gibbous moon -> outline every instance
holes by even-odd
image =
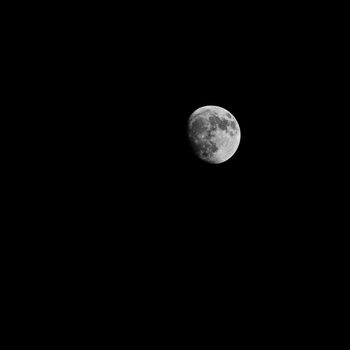
[[[188,123],[188,133],[192,147],[198,157],[207,162],[216,164],[225,162],[233,156],[239,146],[241,135],[240,128],[236,119],[231,113],[222,107],[214,106],[205,106],[197,109],[190,115]]]

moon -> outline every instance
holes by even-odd
[[[241,135],[239,124],[234,116],[224,108],[216,106],[205,106],[197,109],[190,116],[188,122],[188,135],[195,154],[201,159],[209,163],[216,164],[223,163],[232,157],[237,150],[240,143]]]

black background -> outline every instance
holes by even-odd
[[[39,219],[39,226],[52,234],[38,239],[38,245],[50,260],[55,255],[57,267],[49,271],[52,277],[66,268],[62,278],[77,288],[76,301],[84,311],[84,292],[88,290],[104,293],[109,304],[113,293],[124,294],[118,302],[145,315],[155,312],[155,305],[159,305],[160,318],[168,313],[202,315],[216,309],[228,308],[238,313],[242,332],[249,332],[250,314],[262,325],[273,311],[276,320],[288,313],[297,314],[307,302],[309,313],[317,314],[317,290],[327,269],[330,252],[324,249],[330,238],[326,233],[331,224],[323,214],[329,187],[325,185],[334,160],[323,141],[329,137],[329,112],[332,107],[328,72],[325,68],[331,49],[324,44],[329,40],[327,23],[315,8],[281,8],[265,5],[234,9],[217,6],[156,8],[133,9],[82,7],[58,10],[46,15],[35,34],[28,34],[26,53],[30,70],[26,88],[32,92],[27,104],[37,110],[37,150],[26,170],[35,178],[34,197],[39,204],[35,214],[27,220]],[[193,111],[204,105],[219,105],[235,115],[241,130],[241,143],[235,155],[226,162],[216,165],[206,164],[193,156],[187,140],[187,121]],[[217,304],[203,306],[204,299],[214,295]]]
[[[57,181],[60,204],[78,231],[105,249],[122,245],[138,260],[160,255],[157,264],[164,267],[163,259],[186,265],[185,261],[201,261],[203,265],[228,259],[225,268],[234,268],[234,263],[242,259],[245,269],[250,264],[258,266],[272,259],[276,269],[282,266],[279,259],[310,248],[314,243],[313,221],[309,203],[315,203],[319,195],[316,171],[320,166],[320,157],[327,157],[327,151],[317,152],[319,147],[310,136],[318,133],[324,121],[326,102],[322,97],[322,78],[319,63],[321,33],[315,34],[314,25],[306,11],[298,13],[298,25],[292,12],[285,11],[278,15],[265,8],[231,10],[220,8],[210,15],[208,9],[197,15],[189,9],[171,10],[167,15],[160,12],[145,16],[141,10],[137,17],[127,12],[116,18],[104,11],[84,17],[79,11],[72,15],[66,31],[59,33],[60,45],[56,45],[56,37],[49,37],[53,52],[49,53],[48,80],[58,79],[52,94],[60,133],[57,153],[60,158],[53,173]],[[238,151],[228,162],[210,166],[194,157],[187,142],[186,126],[189,115],[203,105],[217,105],[225,108],[235,115],[241,128],[242,137]]]
[[[65,114],[61,125],[68,137],[65,161],[72,167],[63,167],[74,184],[69,190],[77,189],[77,200],[92,204],[91,212],[105,217],[102,223],[111,224],[116,214],[123,223],[126,218],[140,231],[153,231],[156,236],[165,237],[168,230],[182,232],[184,239],[195,242],[199,231],[215,244],[215,236],[224,238],[231,247],[233,236],[244,240],[244,232],[250,231],[260,243],[261,235],[255,232],[263,230],[278,236],[283,227],[293,225],[293,212],[298,211],[303,217],[306,203],[318,180],[312,176],[319,163],[318,146],[309,135],[315,135],[322,124],[326,101],[322,97],[322,80],[325,76],[319,73],[317,44],[318,36],[313,36],[310,16],[299,17],[297,27],[292,14],[276,16],[264,8],[263,16],[258,10],[240,10],[231,18],[224,15],[225,10],[221,9],[210,17],[206,11],[200,16],[182,9],[174,14],[133,17],[119,23],[113,18],[96,19],[96,23],[89,18],[86,23],[74,20],[78,24],[76,30],[68,32],[61,58],[55,59],[59,72],[57,107]],[[197,108],[206,105],[220,105],[236,115],[242,131],[241,144],[235,156],[227,162],[215,166],[206,164],[193,157],[187,142],[186,125],[189,115]],[[146,235],[139,233],[141,241]]]

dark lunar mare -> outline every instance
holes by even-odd
[[[195,134],[198,134],[196,135],[203,133],[206,129],[207,131],[207,124],[204,119],[198,118],[192,124],[191,129],[190,131]]]
[[[230,125],[230,121],[226,120],[227,119],[222,119],[216,116],[210,116],[209,119],[211,125],[216,131],[216,128],[218,128],[224,131],[227,131],[228,126]]]
[[[228,127],[230,127],[234,130],[238,129],[237,128],[236,122],[233,120],[230,121],[226,119],[220,119],[220,118],[216,116],[213,116],[209,117],[210,122],[213,126],[215,129],[215,126],[221,129],[222,130],[230,133],[230,135],[234,135],[232,131],[228,131]]]
[[[212,158],[213,154],[218,151],[218,149],[214,142],[211,139],[216,129],[216,125],[209,123],[205,120],[198,118],[192,124],[190,128],[189,132],[191,143],[195,151],[201,158],[208,159]],[[199,137],[204,134],[203,138]]]

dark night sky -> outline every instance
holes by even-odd
[[[312,74],[309,69],[304,69],[305,62],[299,62],[296,54],[283,37],[263,39],[259,28],[255,28],[237,40],[232,32],[218,40],[204,35],[193,40],[173,42],[180,33],[166,35],[139,48],[136,41],[133,49],[120,61],[109,60],[106,66],[102,65],[89,93],[82,96],[84,104],[91,105],[81,117],[82,128],[88,129],[81,134],[84,140],[79,149],[86,158],[78,157],[79,171],[82,175],[84,193],[93,210],[97,209],[98,224],[125,226],[136,231],[135,235],[143,242],[145,233],[150,231],[155,242],[165,237],[176,242],[171,248],[187,246],[195,250],[198,244],[212,245],[224,251],[241,242],[243,251],[252,249],[259,257],[262,248],[272,251],[282,232],[292,232],[309,215],[307,205],[316,192],[313,163],[318,159],[308,157],[315,146],[309,142],[309,127],[314,117],[309,113],[313,95],[307,87],[305,72]],[[220,165],[208,165],[194,158],[187,144],[186,125],[188,117],[194,110],[203,105],[216,105],[224,107],[236,116],[241,128],[242,137],[238,151],[230,160]],[[124,54],[116,49],[113,57]],[[288,241],[290,237],[288,233],[283,238]],[[294,52],[291,58],[289,51]]]
[[[324,275],[329,234],[335,226],[324,213],[333,202],[325,200],[331,191],[328,178],[333,173],[335,158],[323,141],[330,135],[329,118],[332,102],[328,87],[331,74],[325,69],[327,58],[327,30],[317,22],[316,10],[281,8],[264,4],[237,9],[215,6],[195,8],[152,8],[147,2],[146,9],[134,8],[125,12],[119,8],[97,10],[95,3],[64,12],[55,25],[53,17],[35,35],[27,34],[29,45],[24,48],[29,79],[21,87],[35,93],[24,102],[26,110],[34,110],[41,118],[26,119],[41,137],[30,134],[37,151],[23,149],[29,160],[23,168],[28,180],[33,195],[28,206],[36,208],[32,202],[38,200],[43,209],[35,210],[46,235],[37,239],[37,246],[51,256],[57,251],[56,261],[65,281],[71,275],[72,284],[82,285],[79,300],[91,290],[99,289],[108,304],[112,300],[127,308],[126,315],[133,317],[132,309],[145,308],[144,317],[155,314],[154,304],[162,310],[165,304],[184,324],[189,310],[199,315],[207,311],[207,298],[221,310],[228,310],[248,333],[251,314],[262,324],[274,305],[278,321],[281,303],[291,309],[303,308],[297,298],[310,288],[308,304],[322,287],[312,293],[312,284]],[[236,154],[226,162],[218,165],[206,164],[193,156],[187,140],[187,120],[193,111],[204,105],[219,105],[235,115],[241,130],[241,142]],[[50,23],[55,30],[47,30]]]
[[[74,336],[79,342],[96,337],[101,348],[101,339],[121,343],[123,334],[127,342],[160,343],[162,335],[170,344],[193,336],[196,345],[213,334],[216,349],[220,340],[238,343],[276,343],[279,336],[288,342],[308,334],[312,343],[329,333],[329,322],[339,330],[334,321],[343,318],[330,313],[345,310],[339,297],[345,289],[347,258],[346,231],[341,216],[348,217],[346,187],[341,180],[346,178],[348,135],[339,136],[349,130],[341,124],[350,115],[337,103],[348,92],[338,81],[348,84],[340,63],[346,49],[346,42],[339,33],[347,33],[337,13],[349,13],[336,8],[333,15],[329,4],[258,3],[247,2],[239,8],[212,2],[191,7],[188,0],[185,5],[128,2],[123,6],[118,3],[14,4],[13,19],[6,11],[5,38],[11,45],[4,50],[4,72],[10,76],[10,83],[3,82],[9,95],[10,112],[3,115],[15,125],[12,129],[4,127],[3,172],[12,178],[3,180],[4,204],[4,276],[12,276],[4,289],[15,298],[8,303],[16,322],[7,322],[11,329],[40,329],[30,335],[37,341],[63,341]],[[222,106],[233,114],[240,125],[241,139],[237,152],[226,162],[216,165],[204,163],[194,156],[188,144],[187,121],[193,110],[206,105]]]
[[[320,159],[316,152],[317,145],[309,139],[321,124],[322,117],[317,108],[323,93],[317,58],[317,37],[310,42],[308,15],[300,18],[298,30],[293,24],[293,16],[271,17],[264,16],[258,11],[233,15],[234,20],[208,21],[204,25],[191,21],[188,13],[184,12],[181,20],[176,16],[145,21],[136,19],[127,27],[106,18],[100,27],[101,35],[96,34],[96,26],[92,26],[85,43],[81,38],[71,45],[75,53],[74,66],[63,83],[62,99],[72,104],[67,119],[68,131],[77,144],[69,158],[77,172],[77,186],[92,192],[83,192],[87,202],[98,203],[103,216],[115,210],[124,218],[130,218],[130,224],[145,222],[144,229],[160,232],[173,230],[194,232],[193,242],[198,231],[210,231],[229,240],[233,231],[244,237],[243,232],[277,232],[296,223],[307,215],[305,204],[316,194],[317,181],[313,175]],[[186,123],[189,116],[196,108],[206,105],[223,106],[236,116],[241,128],[242,138],[238,151],[230,160],[220,165],[208,165],[194,158],[187,144]],[[303,197],[303,204],[295,205]],[[259,242],[260,233],[254,233]]]

